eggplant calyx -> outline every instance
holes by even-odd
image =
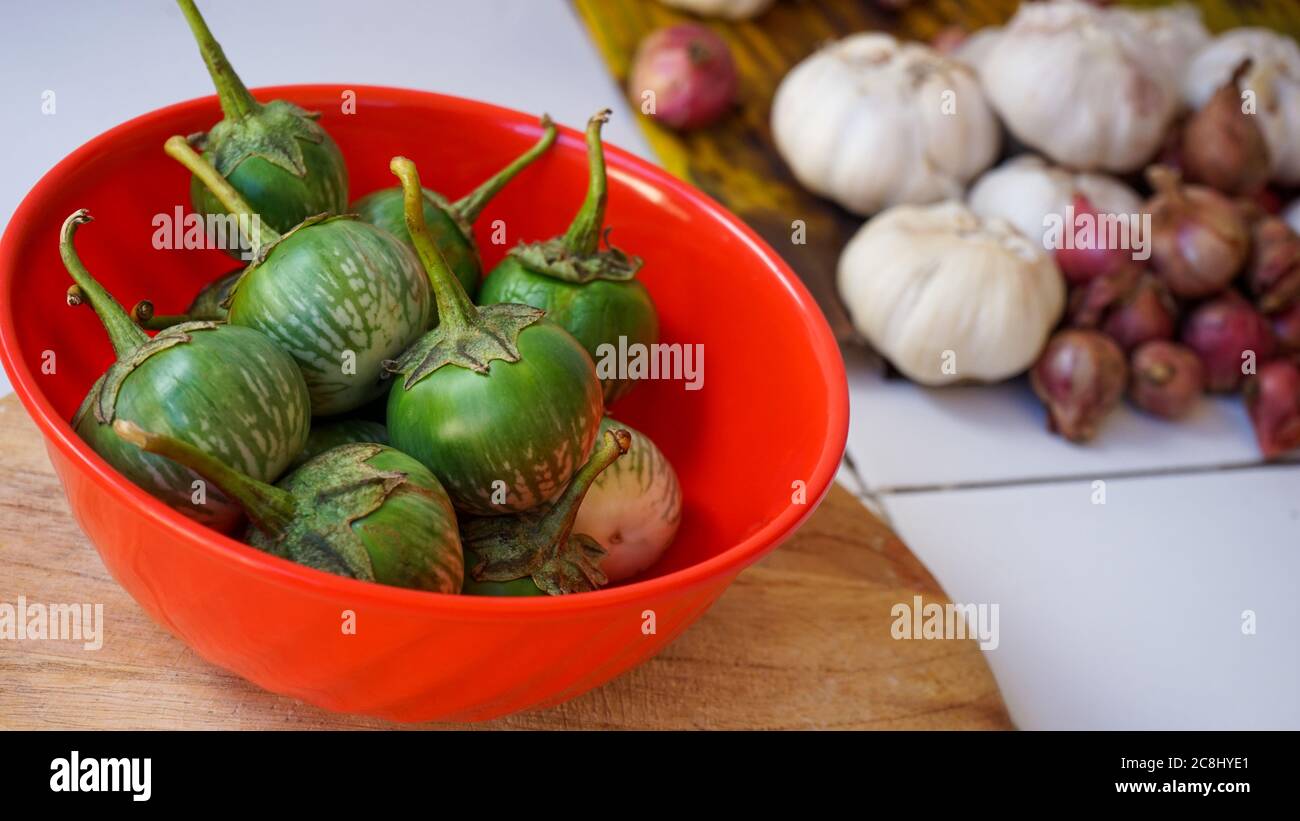
[[[562,542],[556,552],[531,578],[538,588],[550,595],[560,595],[576,592],[589,592],[608,584],[608,578],[599,566],[607,552],[595,539],[585,534],[573,534]]]
[[[623,281],[631,280],[643,265],[641,258],[629,255],[608,243],[608,229],[605,233],[606,250],[592,253],[575,253],[561,236],[535,243],[523,243],[510,250],[509,255],[515,258],[528,270],[574,284],[583,284],[594,280]]]
[[[197,142],[201,150],[210,151],[212,162],[222,176],[227,176],[249,156],[258,156],[300,178],[305,177],[307,172],[299,139],[320,144],[326,136],[322,128],[314,122],[320,113],[308,112],[287,101],[277,99],[263,105],[253,97],[235,71],[192,0],[179,0],[178,4],[190,28],[217,92],[224,118]]]
[[[467,570],[475,580],[504,582],[528,576],[542,590],[552,595],[594,590],[609,581],[598,565],[607,551],[586,534],[573,534],[572,529],[581,502],[598,475],[627,451],[632,438],[626,430],[605,430],[588,460],[575,474],[559,499],[551,506],[508,517],[484,517],[468,521],[462,531],[462,543],[467,555],[474,554],[478,560]]]
[[[385,363],[385,369],[390,373],[405,375],[404,387],[408,390],[431,373],[447,365],[454,365],[486,375],[493,359],[514,363],[522,359],[518,347],[518,336],[526,328],[542,319],[546,312],[528,305],[503,303],[480,307],[475,322],[466,326],[442,325],[427,333],[397,359]]]
[[[585,199],[565,234],[546,241],[520,244],[509,253],[531,271],[580,285],[595,279],[624,281],[632,278],[642,265],[642,261],[609,244],[609,230],[604,224],[608,196],[606,171],[601,133],[602,125],[608,121],[611,111],[604,108],[589,119],[585,134],[588,162],[588,188]],[[599,245],[603,238],[607,249],[601,252]]]
[[[487,375],[491,361],[519,362],[518,338],[524,329],[542,319],[545,311],[526,305],[505,303],[481,307],[475,306],[451,270],[431,235],[424,214],[424,193],[415,164],[405,157],[392,158],[390,169],[401,181],[405,221],[412,243],[428,277],[437,307],[439,325],[416,342],[398,360],[384,363],[387,372],[406,375],[404,386],[408,390],[424,378],[445,365],[454,365]]]
[[[269,240],[257,245],[254,257],[244,269],[231,275],[233,279],[223,285],[224,291],[220,294],[221,300],[215,304],[220,308],[228,311],[240,286],[247,276],[266,262],[273,250],[294,234],[311,227],[337,220],[361,220],[357,214],[333,214],[323,213],[308,217],[282,235],[274,234]],[[269,233],[269,229],[263,227],[262,231]]]
[[[184,167],[206,187],[228,213],[236,216],[239,230],[254,253],[255,261],[261,261],[273,246],[283,239],[282,235],[273,228],[263,224],[260,218],[244,197],[208,159],[197,152],[187,138],[174,134],[164,142],[164,152]],[[323,219],[325,215],[317,215],[302,222],[293,230]]]
[[[125,378],[152,356],[164,350],[190,341],[190,333],[216,327],[216,322],[187,322],[151,339],[132,319],[119,303],[86,269],[75,248],[74,239],[78,227],[92,221],[88,211],[81,209],[70,215],[63,224],[60,237],[60,253],[63,264],[75,283],[67,292],[68,303],[73,305],[88,301],[103,325],[113,346],[116,360],[94,385],[89,395],[74,418],[74,424],[78,423],[86,411],[92,408],[96,419],[103,424],[112,423],[115,413],[117,397]]]
[[[223,176],[229,176],[246,159],[256,156],[300,178],[306,177],[307,169],[299,140],[319,144],[325,140],[325,131],[315,120],[319,117],[319,112],[309,112],[285,100],[274,100],[261,106],[259,111],[241,119],[225,119],[218,123],[206,134],[203,143],[212,163]]]
[[[373,562],[363,542],[352,529],[353,524],[379,510],[398,488],[407,485],[407,475],[401,472],[380,470],[368,463],[370,459],[385,449],[382,445],[371,443],[353,443],[336,447],[320,455],[280,484],[291,492],[298,503],[299,513],[279,532],[265,531],[259,545],[277,555],[320,570],[367,581],[375,581]],[[422,490],[412,483],[410,489]]]
[[[118,395],[127,377],[151,357],[173,347],[190,342],[192,333],[216,328],[220,323],[209,321],[193,321],[175,325],[161,332],[112,364],[98,383],[92,388],[93,398],[91,402],[96,420],[102,424],[109,424],[114,421]]]

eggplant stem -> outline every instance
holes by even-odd
[[[258,528],[275,537],[284,535],[296,514],[297,503],[289,492],[252,478],[188,443],[171,436],[146,431],[134,423],[124,419],[117,419],[113,424],[114,431],[121,439],[150,453],[163,456],[188,468],[212,482],[223,492],[238,502]]]
[[[256,254],[264,247],[278,241],[282,236],[259,218],[251,219],[258,215],[244,198],[214,166],[193,149],[184,136],[174,135],[165,142],[164,148],[166,153],[185,167],[204,184],[228,212],[236,216],[240,232]]]
[[[136,303],[130,311],[130,317],[138,326],[146,330],[160,331],[173,326],[193,320],[188,314],[164,315],[156,314],[153,303],[146,299]]]
[[[216,89],[224,116],[229,120],[242,120],[261,111],[261,106],[248,90],[227,59],[221,47],[212,34],[193,0],[176,0],[194,36],[205,64]]]
[[[148,335],[133,322],[121,304],[98,283],[82,263],[76,251],[73,239],[78,227],[93,220],[86,209],[80,209],[69,216],[63,224],[60,237],[60,253],[64,266],[75,282],[82,299],[88,300],[106,330],[118,360],[123,359],[150,339]],[[70,290],[68,303],[72,305],[72,295]]]
[[[404,216],[409,235],[428,276],[435,297],[440,325],[450,332],[462,330],[479,323],[479,313],[433,240],[424,217],[424,196],[417,168],[409,158],[397,156],[390,161],[390,171],[400,179],[404,201]]]
[[[600,134],[602,125],[607,122],[612,112],[605,108],[589,119],[586,131],[586,139],[589,169],[589,184],[586,197],[563,239],[565,247],[574,255],[591,255],[597,251],[605,215],[607,199],[607,184],[603,148]]]
[[[631,437],[628,431],[622,429],[606,430],[587,461],[573,476],[562,494],[542,518],[538,528],[545,543],[552,544],[570,533],[583,499],[600,473],[612,464],[630,448]]]
[[[557,128],[548,115],[543,114],[540,124],[544,131],[537,143],[452,206],[458,215],[468,223],[474,223],[486,205],[521,171],[530,165],[552,146],[557,136]]]

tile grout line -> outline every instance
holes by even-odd
[[[1024,486],[1034,486],[1084,481],[1207,475],[1217,473],[1230,473],[1258,469],[1279,469],[1300,467],[1300,459],[1290,458],[1283,460],[1267,462],[1263,461],[1242,462],[1196,467],[1149,468],[1093,474],[1068,474],[1027,478],[966,481],[946,484],[906,485],[888,486],[872,488],[864,484],[864,494],[879,497],[967,490],[1000,489]]]

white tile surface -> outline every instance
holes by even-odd
[[[873,493],[902,488],[931,488],[970,483],[1002,483],[1050,477],[1099,477],[1136,472],[1260,463],[1254,436],[1239,396],[1203,400],[1189,418],[1171,424],[1124,405],[1108,418],[1096,439],[1087,445],[1074,445],[1046,430],[1046,412],[1024,379],[998,385],[926,388],[901,379],[884,380],[868,355],[859,350],[847,350],[851,411],[848,449],[861,479]]]
[[[234,66],[250,86],[311,82],[348,82],[412,87],[474,98],[527,111],[547,111],[561,123],[580,126],[600,106],[613,106],[618,113],[604,130],[607,140],[649,158],[649,149],[579,21],[565,0],[394,0],[360,4],[343,0],[201,0],[200,6]],[[0,148],[0,230],[31,186],[57,161],[90,138],[127,119],[167,104],[214,93],[182,15],[171,0],[139,0],[129,4],[65,0],[58,3],[6,3],[0,34],[0,105],[4,112]],[[55,114],[42,115],[42,93],[55,91]],[[11,391],[5,375],[0,370],[0,396]]]
[[[1000,647],[986,654],[1017,724],[1023,728],[1300,728],[1300,510],[1300,465],[1185,476],[1107,481],[1105,505],[1093,505],[1090,481],[1003,488],[889,495],[883,499],[894,527],[956,602],[1000,604]],[[1256,611],[1257,634],[1242,634],[1242,611]]]

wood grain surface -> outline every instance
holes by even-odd
[[[636,116],[660,162],[675,175],[698,186],[740,216],[786,259],[823,309],[838,340],[859,342],[835,289],[835,271],[840,251],[864,220],[800,188],[776,150],[770,130],[770,107],[776,88],[789,69],[829,41],[866,30],[887,31],[903,39],[928,40],[953,23],[969,30],[1007,21],[1019,4],[1019,0],[911,0],[901,12],[888,10],[877,0],[779,0],[766,13],[747,21],[703,20],[653,0],[572,0],[614,79],[625,89],[636,47],[647,34],[661,27],[687,21],[706,23],[728,43],[741,80],[736,110],[714,126],[679,134],[640,114]],[[1300,37],[1300,0],[1202,0],[1194,2],[1211,32],[1241,25],[1263,26]],[[804,242],[793,242],[795,219],[804,223]],[[1144,0],[1128,6],[1165,6],[1169,0]],[[639,112],[640,97],[629,94],[629,106]]]
[[[551,729],[788,728],[1008,728],[1010,723],[995,682],[973,641],[896,641],[889,636],[890,607],[920,594],[928,601],[945,601],[934,580],[892,533],[846,492],[837,486],[808,523],[785,546],[743,574],[706,615],[658,657],[603,687],[552,709],[524,713],[471,727]],[[368,718],[334,714],[265,691],[206,662],[146,616],[108,574],[95,551],[73,522],[37,431],[14,396],[0,399],[0,603],[103,603],[103,648],[87,651],[80,642],[0,640],[0,729],[37,728],[374,728],[403,726]]]

